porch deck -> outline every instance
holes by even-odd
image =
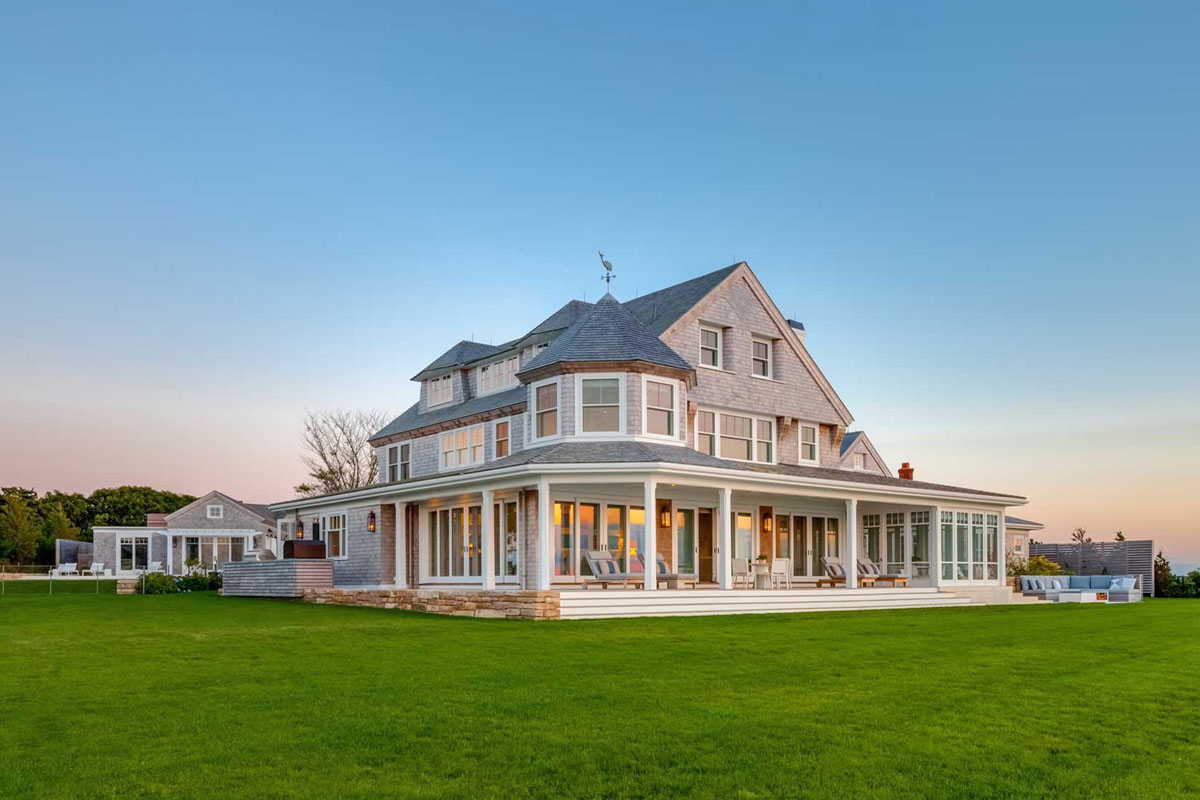
[[[724,590],[702,586],[696,589],[643,591],[636,589],[559,589],[561,619],[585,619],[653,616],[689,616],[735,614],[788,613],[812,611],[889,609],[966,606],[978,602],[969,597],[930,588],[814,589]]]

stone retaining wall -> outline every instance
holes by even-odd
[[[558,591],[539,591],[529,590],[511,591],[398,589],[386,590],[318,589],[305,591],[302,600],[310,603],[411,610],[450,615],[495,618],[546,620],[561,618]]]

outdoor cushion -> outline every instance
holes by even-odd
[[[1074,575],[1069,577],[1069,588],[1074,590],[1077,589],[1083,589],[1085,590],[1090,588],[1090,580],[1088,576],[1080,576]]]
[[[613,575],[617,573],[617,566],[614,560],[602,560],[599,565],[603,574]]]
[[[1060,590],[1068,588],[1068,583],[1066,579],[1058,577],[1053,577],[1049,579],[1048,589]]]
[[[1111,589],[1116,590],[1126,591],[1134,589],[1136,584],[1136,579],[1132,576],[1120,576],[1113,578],[1112,582]]]
[[[1034,579],[1034,589],[1037,591],[1045,591],[1047,587],[1046,580],[1039,577]]]
[[[1108,590],[1110,588],[1112,581],[1112,576],[1106,575],[1096,575],[1091,577],[1091,584],[1090,588],[1093,590],[1102,591]]]
[[[844,577],[845,573],[843,568],[841,564],[830,564],[828,568],[833,577]]]

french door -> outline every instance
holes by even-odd
[[[553,536],[555,545],[553,571],[555,581],[574,582],[592,574],[585,555],[589,549],[612,552],[621,572],[643,572],[646,517],[644,508],[622,504],[599,502],[578,502],[563,500],[553,502]]]
[[[791,558],[792,575],[797,578],[818,577],[825,575],[822,557],[838,557],[840,552],[840,519],[835,517],[818,517],[780,513],[775,515],[775,558]]]
[[[119,569],[124,572],[145,571],[149,565],[149,537],[121,537],[119,544]]]

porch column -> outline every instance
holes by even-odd
[[[175,560],[174,555],[174,537],[168,533],[166,537],[167,549],[167,575],[175,575],[175,568],[174,564]]]
[[[481,544],[480,548],[481,560],[482,585],[484,590],[493,590],[495,586],[495,570],[493,562],[495,557],[493,550],[493,502],[494,494],[493,490],[485,488],[482,492],[481,515]]]
[[[1006,509],[1001,509],[999,513],[998,528],[998,550],[997,554],[998,560],[998,585],[1002,587],[1007,586],[1007,563],[1008,559],[1007,544],[1007,537],[1005,519],[1005,513]]]
[[[395,512],[395,533],[394,560],[395,568],[394,583],[397,588],[408,588],[406,559],[407,549],[406,545],[407,537],[407,513],[408,503],[404,502],[394,502]]]
[[[732,490],[728,488],[720,488],[717,512],[717,567],[717,573],[718,585],[720,589],[732,589],[732,571],[731,556],[732,552],[731,537],[731,518]]]
[[[858,527],[857,522],[858,508],[856,499],[847,499],[846,503],[847,533],[847,547],[846,558],[843,563],[846,576],[846,588],[851,589],[857,588]]]
[[[940,506],[933,506],[930,510],[930,571],[931,585],[936,588],[940,586],[942,570],[940,561],[942,552],[941,533]]]
[[[644,501],[645,517],[643,551],[644,577],[644,589],[650,591],[655,590],[657,581],[657,513],[655,492],[656,482],[653,477],[647,477],[644,482]]]
[[[537,590],[549,590],[551,582],[551,566],[553,554],[553,543],[551,539],[551,519],[550,485],[547,481],[543,480],[538,483],[537,510],[537,546],[536,551],[538,555]]]

